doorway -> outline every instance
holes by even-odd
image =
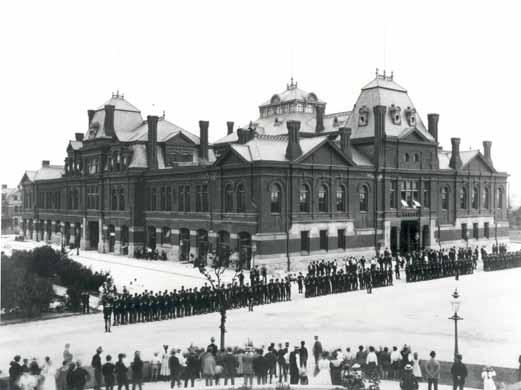
[[[89,235],[89,249],[96,249],[98,248],[99,236],[99,225],[97,221],[89,221],[88,223]]]
[[[419,226],[418,221],[401,221],[400,240],[400,252],[403,254],[412,252],[419,249],[419,238],[420,240],[419,231]]]

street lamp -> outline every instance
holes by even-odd
[[[453,313],[454,312],[453,316],[449,317],[449,319],[454,321],[454,326],[455,330],[454,335],[454,354],[455,358],[459,353],[458,348],[458,329],[457,325],[458,321],[463,320],[463,318],[458,315],[458,312],[461,304],[460,295],[457,290],[457,287],[452,295],[453,300],[452,298],[451,303]]]

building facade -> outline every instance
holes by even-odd
[[[22,198],[21,191],[17,188],[8,188],[7,184],[2,184],[2,198],[1,221],[1,230],[3,234],[14,234],[20,232],[21,228]]]
[[[405,89],[392,76],[377,73],[375,78],[363,87],[352,111],[326,114],[326,103],[315,94],[305,92],[292,80],[281,93],[276,94],[259,106],[259,118],[235,129],[233,122],[227,122],[227,135],[211,145],[208,141],[209,122],[200,120],[198,136],[168,121],[164,116],[142,116],[139,110],[118,94],[95,110],[89,110],[87,130],[68,143],[64,166],[52,166],[45,160],[37,171],[27,171],[20,182],[23,193],[23,233],[34,239],[77,245],[82,248],[133,256],[138,249],[149,248],[165,252],[169,260],[187,260],[191,254],[205,262],[209,251],[214,251],[248,268],[256,264],[291,269],[316,258],[341,257],[352,254],[372,254],[387,247],[397,253],[432,247],[455,245],[482,245],[508,240],[506,197],[507,174],[496,170],[492,162],[490,141],[483,141],[483,150],[460,151],[460,138],[452,138],[451,150],[443,150],[438,143],[438,114],[428,114],[426,126]]]

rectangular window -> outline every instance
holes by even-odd
[[[160,192],[160,210],[162,211],[166,210],[166,191],[165,187],[161,187]]]
[[[202,206],[202,210],[203,212],[207,212],[209,210],[208,201],[208,184],[207,186],[206,184],[202,186],[202,198],[201,202]]]
[[[488,239],[489,237],[490,239],[489,230],[489,224],[490,223],[486,222],[484,224],[484,237]]]
[[[338,235],[338,248],[344,250],[346,249],[346,244],[345,229],[339,229],[337,233]]]
[[[196,192],[195,207],[195,211],[198,212],[202,211],[201,208],[202,192],[201,185],[196,185]]]
[[[431,196],[430,195],[431,187],[430,182],[424,182],[423,185],[423,206],[429,208],[430,208],[430,202],[431,204],[430,198]]]
[[[323,250],[328,251],[328,230],[320,230],[320,249]]]
[[[185,185],[184,188],[184,200],[185,202],[184,211],[189,212],[191,207],[190,191],[190,187],[189,185]]]
[[[172,192],[171,187],[167,187],[166,190],[166,209],[167,211],[171,211],[172,209]]]
[[[475,239],[479,239],[479,224],[477,223],[473,223],[473,238]]]
[[[466,223],[462,223],[461,226],[461,237],[464,241],[465,240],[468,238],[467,235],[467,225]]]
[[[397,182],[394,180],[393,179],[390,183],[390,208],[392,209],[396,209],[397,207],[397,201],[396,197],[397,193]]]
[[[300,233],[301,239],[300,237],[301,245],[301,252],[306,252],[308,255],[310,251],[310,244],[309,231],[301,231]]]

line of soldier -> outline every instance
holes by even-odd
[[[102,299],[105,327],[105,332],[111,332],[111,326],[123,325],[135,323],[171,319],[219,311],[225,304],[227,309],[247,307],[252,311],[253,306],[291,300],[291,281],[289,277],[278,279],[270,279],[268,283],[260,281],[252,285],[245,283],[241,272],[238,283],[223,285],[219,288],[213,289],[206,282],[204,286],[186,289],[182,286],[180,290],[156,292],[146,290],[140,294],[136,293],[131,294],[125,289],[122,294],[112,291],[108,291],[102,295]]]
[[[474,273],[473,272],[477,265],[478,255],[478,248],[457,248],[453,247],[448,250],[434,250],[432,249],[414,253],[408,257],[405,267],[406,282],[411,282],[422,281],[455,276],[457,278],[461,275]],[[482,256],[486,251],[482,247]]]
[[[484,271],[492,271],[504,269],[514,268],[521,267],[521,250],[516,252],[505,252],[501,254],[493,254],[483,257],[483,261]]]
[[[492,254],[496,254],[503,255],[507,254],[508,250],[507,246],[505,243],[501,243],[497,244],[495,242],[492,246]]]
[[[300,272],[297,278],[297,282],[300,294],[304,291],[305,298],[336,293],[340,293],[362,289],[366,289],[368,293],[371,293],[373,287],[383,287],[393,285],[393,279],[392,258],[389,252],[378,258],[373,259],[367,267],[365,258],[356,259],[352,257],[345,261],[345,269],[339,269],[337,261],[327,261],[312,262],[308,267],[308,274],[304,277]]]

